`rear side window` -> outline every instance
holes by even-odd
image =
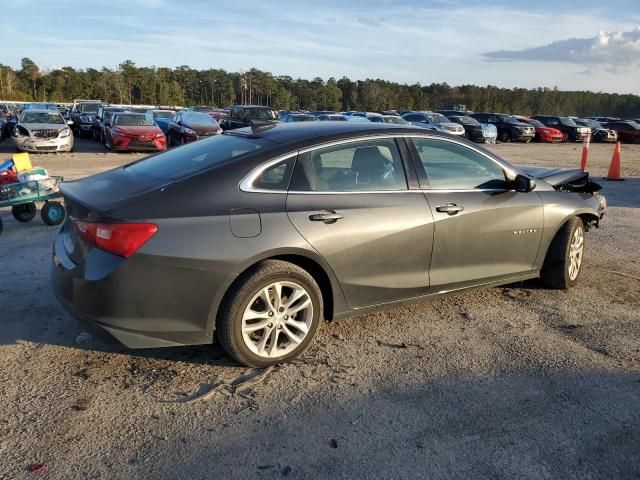
[[[169,180],[178,180],[226,162],[258,151],[273,143],[265,139],[259,138],[247,138],[236,135],[225,134],[188,144],[141,160],[126,166],[125,170],[142,175]]]
[[[253,187],[257,189],[270,190],[287,190],[295,161],[293,157],[266,169],[253,183]]]
[[[502,167],[485,156],[465,146],[455,143],[441,140],[413,137],[413,141],[429,182],[430,188],[436,190],[441,189],[464,190],[490,188],[504,188],[506,177]]]
[[[380,139],[378,140],[366,140],[317,149],[299,156],[294,174],[294,179],[289,190],[298,191],[337,192],[362,191],[386,191],[407,190],[406,178],[399,151],[394,139]]]

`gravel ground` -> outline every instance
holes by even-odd
[[[479,291],[322,325],[317,341],[300,361],[274,368],[252,385],[251,379],[259,371],[238,367],[216,346],[133,351],[93,339],[77,343],[76,338],[83,330],[57,305],[49,286],[48,272],[51,243],[57,231],[37,221],[19,226],[5,209],[0,212],[5,223],[1,245],[0,318],[0,478],[295,478],[483,478],[638,479],[640,468],[640,178],[622,182],[603,182],[611,206],[601,229],[590,232],[580,286],[568,292],[544,290],[536,281]],[[133,160],[139,155],[95,153],[95,144],[79,140],[77,154],[35,156],[35,163],[72,179]],[[515,164],[576,166],[580,155],[579,145],[500,145],[490,147]],[[606,173],[613,146],[592,145],[590,168],[597,176]],[[640,176],[640,146],[623,146],[623,175]],[[205,400],[192,400],[220,382],[224,382]],[[12,151],[7,141],[0,145],[0,155]]]

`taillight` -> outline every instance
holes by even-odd
[[[157,225],[148,223],[119,223],[107,224],[76,221],[75,224],[78,235],[87,242],[101,249],[113,254],[127,258],[134,253],[156,233],[158,229]]]

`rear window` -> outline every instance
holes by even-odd
[[[149,157],[126,166],[125,170],[133,173],[162,179],[173,180],[181,179],[234,159],[256,152],[273,143],[265,139],[259,138],[248,138],[237,135],[223,134],[204,140],[197,141],[163,153]]]

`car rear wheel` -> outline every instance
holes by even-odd
[[[567,222],[555,236],[548,250],[541,273],[541,280],[546,286],[556,289],[567,289],[572,287],[577,281],[581,268],[583,258],[584,250],[585,229],[583,223],[580,218],[574,217]]]
[[[248,366],[264,367],[284,362],[299,356],[309,345],[316,333],[322,316],[322,294],[317,284],[308,272],[293,264],[277,260],[269,260],[260,263],[242,276],[227,296],[222,310],[217,320],[216,334],[221,344],[230,355],[241,364]]]
[[[17,221],[25,223],[31,221],[36,216],[37,210],[35,203],[31,202],[12,206],[12,214]]]

